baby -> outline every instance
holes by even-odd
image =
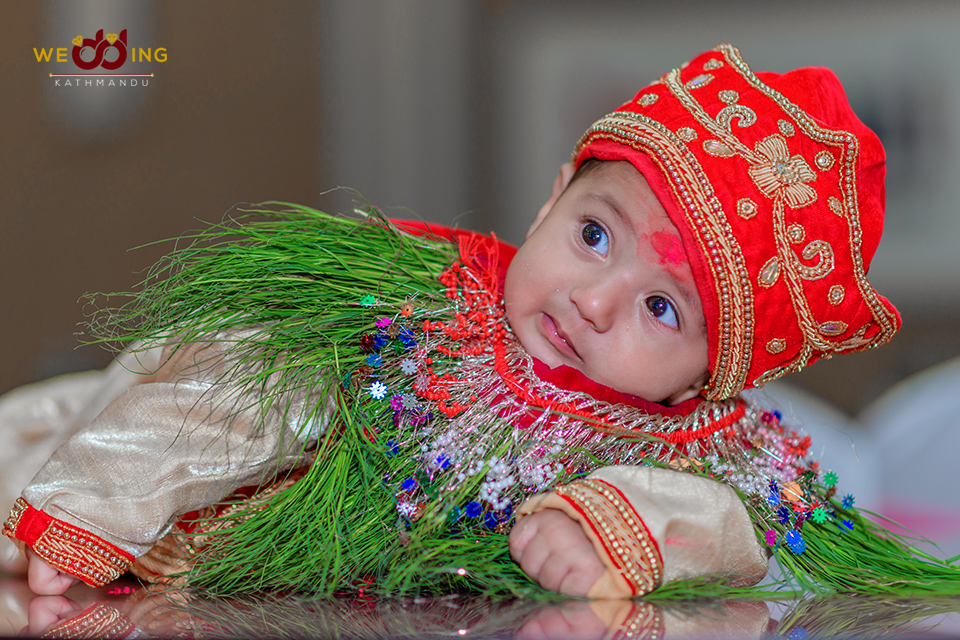
[[[220,405],[200,411],[212,388],[222,387],[233,344],[267,363],[267,343],[237,327],[269,326],[273,337],[303,326],[266,308],[254,317],[227,295],[134,337],[158,344],[173,331],[196,338],[178,348],[169,345],[147,384],[131,387],[55,453],[19,499],[3,530],[27,551],[30,587],[37,593],[61,593],[76,579],[100,585],[128,569],[149,580],[184,569],[184,562],[163,566],[177,529],[193,530],[184,513],[211,505],[238,489],[289,481],[234,521],[228,538],[261,566],[263,576],[282,570],[299,580],[320,561],[272,559],[283,529],[275,512],[311,511],[309,520],[334,525],[323,504],[301,502],[297,487],[313,482],[342,497],[336,514],[351,510],[350,498],[381,482],[390,488],[382,512],[364,502],[349,530],[401,527],[372,556],[391,558],[391,576],[430,565],[429,576],[463,576],[472,587],[510,582],[506,555],[493,551],[468,569],[454,557],[434,562],[425,540],[450,538],[458,554],[470,554],[481,529],[488,544],[509,543],[509,554],[525,574],[547,589],[595,598],[630,598],[677,579],[719,575],[733,585],[753,584],[763,577],[769,552],[793,554],[797,570],[818,570],[804,555],[804,536],[838,536],[803,522],[861,525],[851,506],[834,502],[835,481],[820,482],[816,463],[805,458],[810,442],[783,428],[776,414],[745,403],[740,393],[837,353],[873,348],[888,341],[899,326],[898,314],[864,277],[882,230],[884,157],[879,141],[853,114],[837,79],[827,69],[803,68],[783,75],[752,72],[734,48],[723,44],[667,74],[587,130],[515,257],[512,248],[469,234],[452,232],[460,258],[429,276],[451,304],[430,303],[416,325],[408,322],[425,290],[395,259],[366,281],[369,264],[356,257],[343,276],[312,276],[302,256],[272,262],[263,269],[297,268],[269,281],[277,308],[286,304],[282,287],[323,285],[341,296],[341,282],[370,282],[373,293],[315,321],[363,326],[316,359],[311,370],[339,372],[316,401],[308,392],[298,396],[306,411],[285,411],[270,423],[270,403],[247,421],[248,406],[229,412],[229,432],[248,448],[241,464],[221,427],[202,434]],[[356,442],[379,453],[367,485],[350,485],[352,474],[324,475],[334,449],[354,432],[364,434]],[[416,225],[400,224],[403,249],[431,256],[439,251]],[[297,468],[318,448],[320,452],[299,481],[276,470]],[[343,367],[356,336],[363,354],[356,369]],[[285,356],[295,362],[308,349],[292,339]],[[183,306],[171,295],[163,313],[175,316]],[[251,285],[235,299],[247,301],[266,285]],[[144,460],[163,455],[157,471],[144,471]],[[203,455],[223,464],[201,469],[195,457]],[[178,490],[154,495],[160,480]],[[200,481],[216,467],[216,483]],[[258,585],[303,587],[294,581]],[[132,434],[146,424],[142,444]],[[304,443],[294,454],[283,443]],[[130,504],[130,515],[110,512]],[[337,234],[316,234],[317,244]]]

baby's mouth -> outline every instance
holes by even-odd
[[[563,332],[561,328],[550,315],[543,313],[541,322],[543,332],[547,339],[563,356],[581,359],[574,346]]]

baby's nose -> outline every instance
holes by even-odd
[[[614,323],[618,306],[621,304],[625,293],[622,287],[611,281],[598,278],[587,282],[571,290],[571,298],[581,317],[591,325],[597,332],[604,332],[610,329]]]

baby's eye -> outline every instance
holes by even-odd
[[[679,320],[675,309],[672,303],[667,299],[661,296],[652,296],[646,300],[646,305],[656,319],[667,325],[675,328],[679,328]]]
[[[582,226],[581,235],[584,242],[598,253],[604,256],[607,255],[609,241],[605,230],[594,222],[587,222]]]

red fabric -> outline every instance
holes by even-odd
[[[21,515],[15,531],[16,537],[32,547],[37,541],[54,519],[46,513],[36,509],[29,505]]]
[[[885,201],[885,154],[878,137],[857,119],[836,76],[826,68],[802,68],[783,74],[750,71],[735,49],[723,45],[694,58],[678,72],[680,90],[669,84],[667,76],[645,88],[615,112],[594,124],[577,147],[575,165],[589,159],[629,161],[643,174],[681,234],[707,319],[712,379],[706,392],[711,399],[734,396],[740,390],[810,364],[828,353],[868,349],[889,340],[900,325],[899,314],[857,271],[865,274],[881,238]],[[822,259],[815,242],[828,244],[833,254],[833,269],[817,278],[798,276],[788,282],[787,261],[798,270],[817,266]],[[721,307],[726,282],[737,286],[749,306],[737,316]],[[746,279],[731,266],[717,267],[715,246],[731,245],[733,260],[746,266]],[[740,330],[739,357],[721,365],[723,337]],[[737,142],[728,154],[709,153],[708,146],[729,134]],[[772,138],[785,144],[787,155],[777,160],[761,153]],[[774,257],[780,269],[773,284],[760,284],[761,273]],[[692,196],[703,177],[712,191],[702,200]],[[737,205],[747,199],[755,205],[755,215],[739,215]],[[762,165],[775,177],[762,188],[757,172]],[[802,162],[807,165],[798,182],[783,164],[795,168]],[[783,213],[779,229],[775,221],[778,201]],[[704,219],[716,221],[712,229],[704,232]],[[727,380],[724,395],[711,395]],[[618,113],[639,118],[615,121]]]
[[[654,402],[646,400],[638,396],[626,394],[591,380],[578,370],[565,365],[552,368],[538,360],[534,359],[534,373],[542,380],[566,390],[583,392],[598,400],[613,403],[624,404],[642,409],[651,414],[659,414],[667,416],[686,416],[704,400],[698,397],[691,399],[674,406],[667,406]]]

